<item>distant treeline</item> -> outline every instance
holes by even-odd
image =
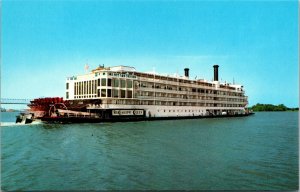
[[[261,104],[259,103],[249,108],[250,109],[254,111],[297,111],[300,109],[298,108],[289,108],[287,107],[283,104],[276,105],[268,104]]]

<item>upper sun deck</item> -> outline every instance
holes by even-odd
[[[188,76],[179,76],[178,74],[172,75],[165,75],[159,74],[155,72],[138,72],[134,67],[121,65],[119,66],[108,67],[100,66],[97,68],[86,74],[69,77],[68,76],[67,80],[74,80],[83,81],[88,79],[92,79],[105,77],[128,78],[137,79],[137,77],[140,81],[144,80],[147,81],[151,80],[157,83],[162,82],[171,82],[180,84],[184,84],[197,85],[208,87],[216,87],[233,91],[239,91],[244,92],[242,85],[232,84],[226,83],[222,83],[218,81],[209,81],[201,79],[190,80]]]
[[[99,67],[91,71],[94,72],[108,71],[123,72],[135,72],[136,70],[135,68],[130,66],[126,66],[121,65],[119,66],[108,67],[100,66]]]

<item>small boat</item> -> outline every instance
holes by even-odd
[[[32,121],[34,120],[34,114],[32,113],[21,113],[17,116],[16,117],[16,123],[24,124],[28,124],[33,122]]]

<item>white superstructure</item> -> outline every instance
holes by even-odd
[[[233,85],[222,83],[218,80],[218,66],[214,66],[215,72],[214,77],[214,81],[209,82],[202,80],[189,80],[189,70],[185,68],[185,76],[181,77],[177,76],[175,77],[160,75],[153,73],[145,73],[139,72],[133,67],[124,66],[108,67],[101,66],[87,74],[75,76],[67,78],[66,87],[66,99],[71,103],[87,103],[86,108],[90,110],[97,109],[99,110],[104,109],[144,109],[146,117],[160,117],[193,116],[219,115],[226,114],[244,114],[248,103],[247,97],[241,85]]]

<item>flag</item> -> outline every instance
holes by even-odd
[[[89,65],[87,64],[85,64],[85,70],[87,71],[89,69]]]

